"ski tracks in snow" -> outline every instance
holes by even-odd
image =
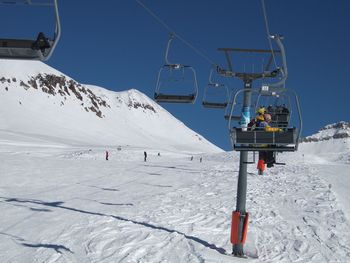
[[[22,229],[27,225],[41,231],[30,242],[26,240],[20,241],[19,247],[29,255],[34,255],[30,262],[102,262],[239,262],[243,260],[227,256],[232,250],[230,238],[231,211],[235,209],[238,172],[238,160],[232,160],[232,154],[218,156],[205,156],[203,163],[172,159],[162,159],[157,162],[130,164],[120,163],[116,166],[106,167],[105,163],[86,164],[90,172],[82,176],[76,171],[67,170],[67,175],[58,182],[53,194],[49,194],[40,186],[25,194],[26,198],[9,198],[7,204],[15,204],[14,208],[28,216],[34,211],[29,208],[47,208],[53,212],[37,211],[36,220],[24,221]],[[306,164],[289,165],[272,168],[263,176],[256,175],[255,167],[249,165],[247,197],[247,211],[251,213],[245,250],[253,259],[248,259],[244,262],[350,262],[350,227],[330,186],[319,177],[316,169]],[[35,224],[40,219],[45,220],[53,225],[42,226]],[[25,230],[25,235],[31,237],[33,230]],[[59,202],[45,201],[52,200],[54,195],[59,197]],[[71,185],[66,182],[71,176],[75,179]],[[9,242],[7,247],[14,247]]]
[[[256,245],[259,249],[259,259],[266,262],[345,262],[350,259],[350,246],[348,242],[350,240],[349,225],[344,216],[343,211],[339,209],[337,201],[328,184],[320,179],[317,175],[317,171],[307,166],[285,166],[272,169],[270,173],[261,177],[254,177],[250,185],[248,207],[251,207],[251,230],[256,239]]]

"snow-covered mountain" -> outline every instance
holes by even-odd
[[[344,121],[340,121],[340,122],[327,125],[319,130],[317,133],[310,136],[305,137],[302,141],[305,142],[315,142],[328,140],[332,139],[336,139],[349,138],[350,136],[350,125],[349,123]]]
[[[302,140],[302,142],[299,146],[300,151],[305,155],[305,158],[309,158],[309,161],[315,163],[323,163],[324,158],[325,159],[330,162],[338,162],[343,163],[350,164],[350,126],[348,122],[342,121],[341,122],[330,124],[320,129],[317,133],[307,137]]]
[[[130,145],[158,149],[177,150],[193,152],[220,152],[219,148],[209,142],[204,138],[187,127],[163,108],[142,93],[135,89],[121,92],[115,92],[96,86],[80,84],[73,79],[41,62],[31,61],[1,60],[0,65],[0,132],[7,134],[12,133],[21,134],[25,137],[33,137],[52,142],[76,145],[98,145],[103,146]]]

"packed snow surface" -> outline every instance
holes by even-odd
[[[302,143],[299,152],[279,156],[280,161],[288,164],[269,169],[265,175],[258,176],[254,165],[249,166],[247,204],[250,215],[248,235],[245,247],[248,259],[241,259],[230,256],[232,249],[230,242],[230,216],[235,207],[238,170],[238,154],[232,152],[201,155],[192,155],[181,152],[128,146],[109,148],[95,146],[71,145],[60,142],[51,142],[41,138],[28,137],[18,133],[0,132],[0,157],[2,161],[0,168],[0,205],[2,213],[0,220],[0,262],[210,262],[350,262],[350,201],[348,195],[350,184],[349,173],[350,161],[340,157],[345,154],[349,155],[349,139],[343,139],[314,143]],[[110,158],[105,161],[105,150],[109,150]],[[145,150],[148,154],[147,162],[142,157]],[[327,154],[332,148],[338,150],[333,150],[329,160]]]

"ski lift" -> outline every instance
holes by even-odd
[[[171,43],[175,35],[171,34],[168,42],[166,51],[165,56],[165,64],[161,67],[159,71],[158,76],[154,98],[156,102],[175,103],[194,103],[196,99],[198,92],[198,87],[195,70],[191,66],[187,65],[169,63],[168,59],[168,55]]]
[[[227,107],[229,99],[228,97],[229,95],[228,87],[224,84],[216,82],[213,82],[212,78],[213,70],[214,69],[211,69],[209,77],[209,82],[204,91],[204,94],[202,103],[203,107],[208,108],[212,108],[223,109]]]
[[[224,76],[240,78],[245,82],[245,88],[236,92],[233,97],[228,121],[229,130],[233,149],[239,151],[273,151],[280,152],[297,150],[302,127],[301,113],[300,109],[299,100],[295,92],[285,88],[285,84],[288,74],[284,47],[281,40],[283,37],[279,35],[270,36],[271,39],[275,40],[280,50],[262,50],[250,49],[222,48],[218,51],[224,51],[227,59],[229,71],[218,68],[218,72]],[[249,129],[247,126],[250,120],[250,110],[257,107],[257,103],[253,108],[250,98],[256,93],[258,98],[263,96],[267,98],[271,97],[276,98],[283,97],[294,100],[298,113],[299,121],[297,126],[290,126],[290,118],[291,108],[285,110],[286,115],[282,115],[282,111],[275,117],[274,115],[275,124],[280,124],[280,131],[276,132],[266,131],[263,129]],[[244,52],[265,54],[269,54],[270,58],[267,64],[261,73],[238,72],[233,71],[232,62],[229,56],[229,52]],[[278,79],[277,82],[265,84],[259,89],[252,89],[251,85],[252,81],[260,78]],[[245,99],[242,108],[241,117],[239,121],[238,116],[234,116],[235,110],[237,103],[237,97],[244,92]],[[274,69],[270,70],[270,65],[275,53],[281,54],[282,63],[282,67],[277,67]],[[232,126],[232,121],[238,121],[239,127]]]
[[[54,7],[56,24],[54,34],[52,38],[45,36],[44,32],[39,32],[36,39],[8,39],[0,38],[0,59],[13,59],[36,60],[45,61],[49,59],[53,52],[59,40],[61,31],[60,20],[58,11],[57,0],[42,0],[38,1],[32,0],[0,0],[0,4],[28,5],[35,6],[50,6]]]
[[[271,126],[279,128],[281,131],[266,131],[260,128],[251,129],[248,127],[231,127],[232,122],[230,117],[228,123],[232,145],[234,150],[239,151],[274,151],[278,152],[293,151],[297,150],[302,127],[301,111],[298,97],[294,91],[283,88],[274,88],[267,86],[262,86],[261,90],[249,90],[250,92],[258,94],[258,99],[262,94],[266,97],[269,96],[273,97],[280,96],[288,97],[288,100],[294,100],[298,113],[298,125],[294,126],[290,126],[291,109],[286,106],[279,108],[272,108],[266,112],[271,114],[273,122],[271,122]],[[237,96],[241,93],[246,91],[246,89],[242,89],[235,94],[231,110],[231,112],[234,112]],[[255,107],[247,107],[254,109]]]

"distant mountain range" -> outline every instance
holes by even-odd
[[[332,139],[338,139],[349,138],[350,136],[350,122],[341,121],[340,122],[327,125],[319,130],[317,133],[310,136],[308,136],[302,139],[302,142],[313,142],[324,141]]]
[[[201,152],[218,152],[223,151],[197,133],[190,129],[159,105],[142,93],[135,89],[119,92],[112,91],[96,86],[82,84],[43,63],[35,61],[0,60],[0,132],[11,132],[23,134],[27,136],[44,138],[51,141],[76,145],[129,145],[178,151]]]

